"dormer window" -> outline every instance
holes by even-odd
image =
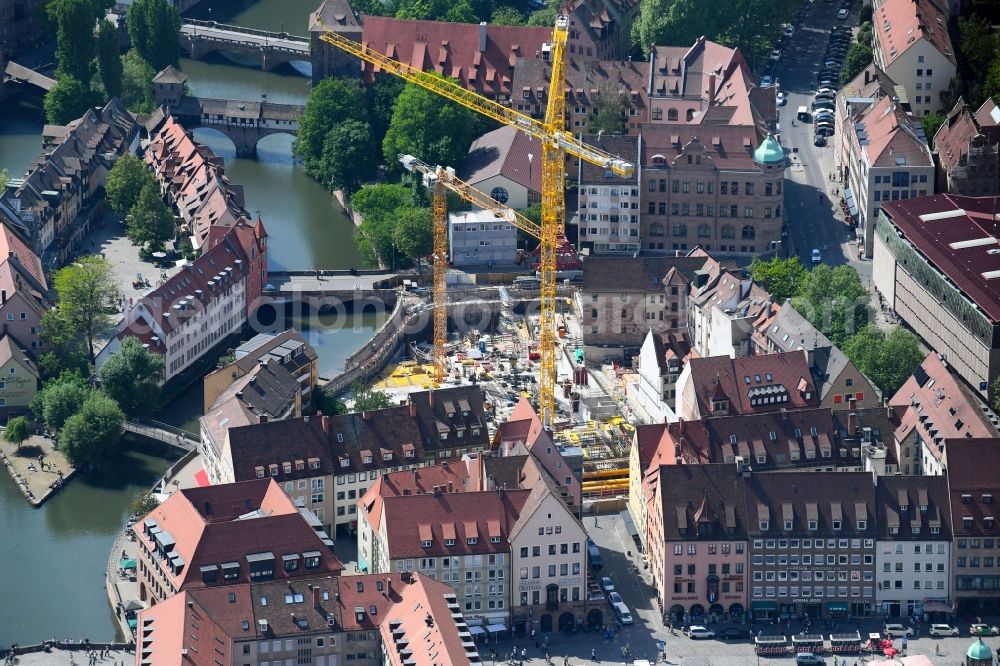
[[[818,432],[816,427],[812,427],[811,426],[810,431],[811,436],[816,437],[818,436]]]
[[[858,520],[857,523],[857,530],[860,531],[865,531],[867,528],[867,521],[865,520]]]
[[[757,455],[757,462],[760,464],[764,464],[766,461],[766,454],[764,453],[760,453],[762,454]]]
[[[984,526],[988,529],[989,529],[993,528],[994,524],[994,520],[993,516],[985,516],[983,520],[984,520]]]
[[[818,528],[818,522],[815,520],[809,520],[808,523],[808,529],[811,531],[816,531]]]
[[[769,521],[765,519],[763,519],[759,521],[759,527],[761,531],[767,531],[769,527]]]
[[[431,546],[433,541],[429,540],[422,540],[421,543],[421,547],[426,548],[432,547]]]
[[[407,450],[405,453],[405,457],[408,458],[414,458],[415,456],[415,452],[411,449],[412,450]]]
[[[440,435],[440,440],[443,441],[447,440],[448,434],[447,432],[442,432]]]
[[[278,468],[277,464],[272,464],[270,465],[269,466],[269,474],[273,477],[278,475]]]
[[[470,545],[474,545],[478,543],[478,538],[476,537],[471,537],[467,538],[467,544]]]
[[[838,520],[833,520],[832,523],[832,529],[836,531],[837,531],[841,530],[842,526],[842,522]]]
[[[894,535],[899,533],[899,527],[894,525],[895,526],[890,526],[889,533]]]
[[[393,457],[392,453],[390,452],[385,452],[382,457],[384,461],[391,461]]]
[[[784,530],[787,531],[791,531],[793,528],[793,521],[791,520],[785,520],[784,523]]]
[[[992,494],[988,493],[984,493],[981,498],[983,504],[991,504],[992,502]]]
[[[940,527],[936,526],[932,526],[930,529],[931,534],[940,534]]]
[[[374,458],[370,455],[364,455],[363,460],[364,464],[371,464]]]
[[[963,525],[965,529],[971,529],[973,526],[973,518],[967,516],[963,518]]]
[[[448,546],[454,546],[455,544],[455,539],[445,539],[445,545]]]
[[[735,446],[738,442],[737,436],[735,434],[731,434],[733,435],[730,435],[730,443]]]
[[[309,469],[316,470],[320,469],[320,460],[317,458],[311,458],[309,461]]]
[[[770,431],[769,436],[770,440],[773,442],[777,440],[777,436],[775,431]]]
[[[801,429],[795,427],[794,431],[794,435],[796,439],[800,439],[802,438],[802,434]]]
[[[340,461],[340,466],[343,468],[348,468],[350,464],[350,460],[347,458],[341,458]]]
[[[972,497],[971,494],[962,494],[962,504],[966,505],[971,504]]]
[[[501,542],[501,538],[498,536],[495,536],[491,537],[491,543],[495,544],[499,544]]]
[[[263,466],[258,466],[254,468],[256,473],[257,478],[264,478],[265,476],[265,471]]]

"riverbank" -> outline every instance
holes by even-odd
[[[19,447],[4,440],[0,449],[0,458],[15,484],[32,506],[38,507],[63,487],[75,475],[77,470],[71,466],[61,451],[55,448],[55,441],[49,437],[32,436]]]
[[[124,666],[135,661],[134,645],[126,643],[98,643],[66,638],[53,640],[37,644],[18,646],[14,652],[21,666],[75,666],[84,662],[90,651],[96,651],[99,656],[96,663],[122,664]],[[5,658],[12,650],[1,650],[0,658]]]

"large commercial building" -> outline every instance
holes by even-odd
[[[579,248],[597,254],[633,254],[641,250],[640,233],[641,197],[639,187],[638,168],[631,176],[617,176],[612,171],[578,160],[578,207],[577,221],[579,233]],[[584,139],[588,144],[601,149],[608,153],[638,164],[641,137],[625,136],[589,136]]]
[[[989,382],[1000,373],[1000,256],[994,218],[1000,200],[994,197],[973,198],[947,194],[883,203],[875,232],[873,264],[873,282],[880,294],[905,324],[920,336],[928,347],[940,353],[960,377],[984,398],[989,394]]]

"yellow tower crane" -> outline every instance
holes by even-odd
[[[542,215],[539,271],[541,283],[539,329],[540,374],[539,379],[539,415],[545,426],[551,426],[554,418],[556,368],[555,329],[556,254],[557,240],[564,227],[565,211],[564,194],[565,190],[564,169],[566,153],[624,176],[631,175],[635,165],[581,142],[565,129],[565,48],[568,35],[568,19],[564,16],[558,16],[554,27],[550,55],[552,70],[549,86],[549,95],[544,119],[540,121],[463,87],[457,83],[398,61],[334,32],[325,32],[320,39],[374,66],[383,72],[391,73],[496,121],[515,128],[542,142]],[[445,302],[444,283],[442,278],[440,286],[435,279],[435,304]],[[444,353],[443,348],[438,352],[437,329],[435,335],[435,355]],[[435,240],[435,251],[441,244]]]
[[[433,280],[434,285],[433,324],[434,337],[433,358],[435,376],[438,383],[444,379],[446,372],[447,320],[447,296],[445,283],[447,266],[447,201],[446,190],[450,191],[480,208],[491,212],[537,239],[542,237],[541,227],[529,219],[458,178],[453,168],[433,167],[413,156],[401,154],[397,157],[407,171],[421,174],[423,183],[433,194],[434,233]]]

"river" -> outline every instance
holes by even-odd
[[[53,637],[112,639],[115,629],[104,586],[104,574],[109,548],[125,517],[130,499],[139,491],[152,485],[174,458],[128,452],[99,474],[75,477],[58,495],[37,510],[30,507],[6,474],[0,474],[0,564],[0,588],[7,603],[0,604],[0,647],[15,642],[26,644]],[[353,226],[333,198],[292,162],[290,136],[270,136],[259,143],[257,159],[238,159],[230,141],[212,130],[196,130],[196,136],[226,160],[226,172],[231,181],[244,186],[247,211],[261,216],[269,233],[269,263],[271,269],[335,269],[364,265],[351,240]],[[231,99],[260,99],[261,92],[274,102],[304,103],[309,93],[309,79],[286,68],[280,73],[265,73],[231,64],[220,57],[202,63],[184,59],[182,65],[194,94]],[[306,34],[307,17],[320,0],[268,0],[252,1],[206,0],[191,15],[253,27]],[[39,96],[24,92],[0,105],[0,167],[19,177],[39,151],[43,117]],[[289,323],[301,329],[319,355],[321,367],[338,366],[371,336],[384,317],[350,315],[339,320],[323,316],[312,327],[298,319]],[[195,387],[165,409],[159,418],[196,432],[201,408],[201,391]]]

